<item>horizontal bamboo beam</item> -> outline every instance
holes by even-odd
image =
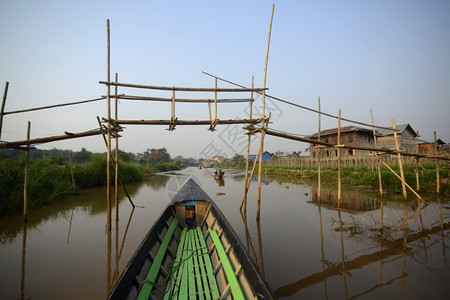
[[[401,153],[401,155],[422,158],[427,158],[434,159],[436,158],[442,160],[450,161],[450,157],[436,156],[429,156],[421,154],[410,153],[403,150],[399,151],[391,149],[383,148],[376,148],[356,146],[338,145],[321,141],[300,137],[295,135],[289,134],[267,129],[265,129],[265,134],[271,135],[298,141],[331,147],[340,147],[346,149],[351,149],[367,151],[381,152],[387,154],[396,154]],[[261,129],[251,125],[246,128],[247,129],[254,132]]]
[[[211,121],[209,120],[152,120],[112,120],[115,124],[138,125],[211,125]],[[238,124],[256,124],[262,121],[260,119],[251,119],[233,120],[235,119],[221,120],[217,119],[217,125]]]
[[[150,97],[143,96],[123,95],[119,95],[118,94],[117,99],[125,100],[148,101],[149,101],[172,102],[172,98]],[[191,99],[175,98],[175,102],[198,103],[213,103],[215,99]],[[227,103],[248,102],[253,102],[254,100],[255,99],[247,98],[238,98],[236,99],[217,99],[218,104],[219,103]],[[116,96],[112,96],[110,97],[114,97]]]
[[[101,96],[103,97],[93,99],[85,100],[74,102],[59,104],[47,106],[33,108],[20,110],[6,112],[2,113],[5,115],[12,114],[27,112],[29,112],[39,110],[47,109],[65,106],[80,104],[86,103],[93,102],[106,99],[106,97],[105,96]]]
[[[0,148],[16,148],[25,145],[29,145],[45,143],[50,142],[70,139],[90,136],[99,135],[103,133],[104,132],[100,129],[96,129],[92,130],[78,133],[68,133],[68,132],[64,135],[39,138],[27,140],[18,141],[10,142],[0,143]]]
[[[252,92],[250,91],[260,92],[264,90],[263,88],[201,88],[179,87],[153,86],[151,85],[143,85],[127,83],[113,82],[103,81],[99,81],[100,84],[108,85],[134,88],[151,89],[158,90],[179,91],[202,92],[216,92],[214,91],[221,92]]]

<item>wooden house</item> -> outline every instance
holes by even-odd
[[[271,160],[272,154],[267,151],[265,151],[264,153],[263,151],[262,160],[264,162],[269,162]],[[249,159],[251,160],[255,160],[257,155],[258,154],[251,154],[250,156],[249,154]],[[257,161],[259,162],[259,156]]]

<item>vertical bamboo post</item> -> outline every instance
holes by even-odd
[[[396,120],[392,119],[392,125],[394,132],[394,136],[396,147],[398,159],[398,162],[400,170],[400,174],[402,183],[402,187],[403,195],[404,199],[407,199],[407,192],[405,182],[404,172],[403,170],[402,159],[400,151],[400,147],[399,145],[397,131],[395,125],[395,121]]]
[[[380,163],[377,159],[377,169],[378,173],[379,185],[380,196],[384,195],[383,194],[382,186],[381,169]],[[374,141],[375,148],[377,148],[377,139],[375,129],[373,114],[372,109],[370,109],[371,118],[372,124],[373,133]]]
[[[321,202],[321,162],[320,157],[321,151],[320,144],[316,152],[317,153],[318,169],[318,201]],[[320,95],[318,98],[318,141],[320,141],[321,127],[321,110]]]
[[[24,181],[24,192],[23,213],[23,219],[26,224],[27,221],[27,204],[28,188],[27,190],[28,184],[28,175],[29,155],[29,149],[27,149],[25,153],[25,162]],[[30,140],[30,135],[31,123],[32,122],[28,121],[27,132],[27,140]]]
[[[267,69],[269,53],[271,33],[273,17],[275,4],[273,4],[272,7],[271,17],[269,27],[268,39],[266,51],[265,65],[264,70],[263,82],[262,103],[262,116],[261,129],[262,129],[261,134],[260,155],[258,175],[258,181],[257,204],[257,214],[256,219],[259,220],[260,218],[260,213],[261,191],[261,186],[262,168],[263,154],[264,150],[263,147],[264,143],[265,125],[265,103],[266,85]]]
[[[338,168],[338,207],[340,207],[341,197],[341,143],[340,139],[341,123],[341,109],[339,109],[338,122],[338,136],[337,140]]]
[[[440,185],[439,168],[439,162],[437,157],[438,153],[437,144],[437,135],[435,130],[434,133],[434,152],[436,167],[436,191],[438,195],[440,192]]]
[[[111,172],[110,164],[111,160],[111,124],[110,120],[111,116],[110,101],[110,83],[109,85],[110,77],[110,28],[109,19],[107,19],[107,68],[107,77],[106,79],[108,83],[106,86],[107,92],[106,90],[107,102],[107,192],[106,190],[107,196],[107,220],[106,229],[111,231],[111,192],[110,194],[111,184],[110,180]]]
[[[0,140],[1,142],[2,126],[3,122],[4,110],[6,102],[7,95],[9,84],[9,82],[6,82],[5,85],[4,93],[1,107],[0,112]]]
[[[215,83],[214,100],[214,122],[216,122],[217,118],[217,86],[218,88],[217,83],[217,77],[215,77]]]
[[[118,197],[119,175],[119,138],[117,133],[116,131],[115,142],[115,158],[114,162],[115,168],[115,186],[114,184],[115,190],[115,217],[116,221],[119,220],[119,202]],[[118,87],[116,84],[115,89],[115,120],[118,120]],[[115,82],[118,83],[118,73],[115,73]],[[118,230],[118,228],[115,229]]]
[[[73,171],[73,167],[71,159],[71,154],[70,154],[71,152],[69,151],[69,163],[71,175],[72,181],[72,185],[74,192],[76,188],[75,189],[75,184]]]
[[[245,177],[244,196],[243,202],[244,204],[244,213],[246,213],[247,203],[247,185],[248,175],[250,148],[251,138],[251,134],[248,134],[247,154],[246,165]],[[249,113],[249,118],[251,121],[252,117],[252,113],[253,95],[253,90],[251,93],[251,97]],[[252,90],[254,87],[254,76],[252,76]]]
[[[419,193],[420,190],[419,177],[419,171],[418,167],[419,163],[419,158],[417,157],[415,158],[416,166],[415,172],[416,174],[416,189]],[[416,140],[417,141],[416,148],[416,154],[419,154],[419,131],[417,131],[417,135]]]

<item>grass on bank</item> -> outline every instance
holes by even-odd
[[[73,185],[70,165],[62,162],[61,158],[49,157],[30,161],[28,172],[28,209],[31,210],[44,206],[53,204],[59,200],[67,197],[75,195],[78,190],[83,189],[106,185],[106,154],[94,154],[89,162],[81,164],[72,164],[72,168],[75,185]],[[19,212],[23,210],[24,177],[24,157],[16,160],[0,159],[0,216],[10,215]],[[119,161],[119,173],[124,183],[125,182],[139,181],[152,174],[158,172],[183,168],[181,162],[168,162],[144,165],[137,163],[132,163]],[[111,168],[111,180],[114,181],[114,168]]]

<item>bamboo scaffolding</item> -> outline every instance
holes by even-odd
[[[395,126],[395,122],[393,118],[392,121],[392,126],[394,133],[394,137],[396,146],[398,161],[399,166],[400,170],[401,179],[402,183],[402,188],[403,196],[406,201],[407,198],[407,193],[405,183],[406,183],[405,180],[402,162],[402,156],[401,156],[399,144],[398,139],[397,132]]]
[[[28,188],[28,176],[29,156],[29,151],[31,150],[27,149],[25,153],[25,164],[24,177],[24,181],[23,208],[23,220],[26,224],[27,220],[27,216]],[[27,132],[27,140],[31,139],[30,138],[30,135],[31,123],[32,122],[28,121]]]
[[[143,85],[127,83],[118,83],[106,81],[99,81],[99,83],[109,86],[117,86],[133,88],[149,89],[160,90],[166,90],[170,91],[175,90],[175,91],[198,92],[249,92],[253,91],[258,92],[262,92],[266,88],[244,88],[246,89],[241,88],[237,89],[238,88],[201,88],[179,87],[156,86],[150,85]]]
[[[48,109],[66,106],[81,104],[99,101],[107,98],[106,96],[102,96],[102,97],[91,99],[78,101],[74,102],[59,104],[52,105],[39,107],[27,109],[12,111],[2,113],[5,115],[21,113],[34,111]]]
[[[6,102],[8,90],[9,84],[9,82],[6,82],[5,85],[4,93],[3,95],[2,102],[0,110],[0,142],[1,140],[2,128],[3,122],[4,110]]]

